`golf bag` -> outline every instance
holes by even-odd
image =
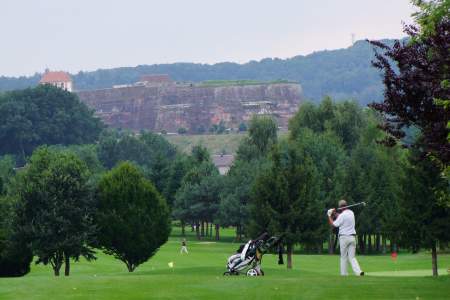
[[[264,233],[256,239],[248,241],[246,244],[241,245],[237,251],[237,253],[229,257],[227,263],[227,270],[223,275],[237,275],[245,273],[249,276],[258,276],[265,275],[261,267],[262,256],[271,248],[280,242],[280,238],[276,237],[269,237],[268,233]]]

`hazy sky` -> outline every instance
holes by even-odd
[[[72,72],[144,64],[183,62],[215,63],[224,61],[243,62],[270,57],[285,58],[320,50],[348,47],[351,43],[351,32],[359,39],[368,38],[374,39],[403,37],[402,22],[411,23],[411,13],[415,10],[408,0],[204,0],[10,0],[0,0],[0,75],[27,75],[42,71],[47,67],[53,70],[66,70]]]

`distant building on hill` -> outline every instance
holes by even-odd
[[[47,69],[43,75],[39,83],[42,84],[50,84],[57,87],[65,90],[71,92],[73,91],[73,85],[72,80],[69,74],[65,72],[61,71],[50,71]]]
[[[228,172],[230,168],[233,163],[234,159],[234,155],[213,155],[212,158],[214,164],[218,169],[220,174],[222,175],[226,175]]]

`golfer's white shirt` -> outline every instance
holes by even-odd
[[[355,227],[355,219],[354,214],[351,210],[347,209],[345,209],[332,224],[336,227],[339,227],[339,235],[351,235],[356,234]]]

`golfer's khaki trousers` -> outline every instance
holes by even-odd
[[[355,257],[356,243],[355,236],[343,235],[339,237],[340,249],[340,256],[341,254],[340,262],[340,269],[341,275],[345,276],[348,275],[347,268],[349,261],[351,265],[354,273],[359,276],[361,274],[361,270],[358,262]]]

